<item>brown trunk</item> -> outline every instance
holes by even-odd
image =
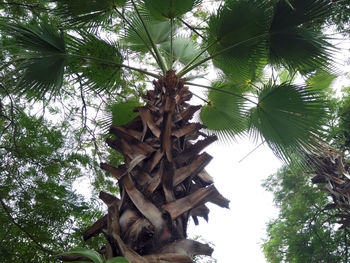
[[[166,263],[191,262],[194,255],[211,255],[213,250],[207,245],[187,239],[187,226],[190,215],[198,225],[198,216],[208,220],[209,209],[204,205],[208,201],[228,208],[229,201],[219,194],[214,186],[212,179],[203,169],[211,161],[211,156],[206,153],[200,153],[206,146],[216,140],[216,136],[207,136],[199,131],[203,125],[188,122],[201,106],[191,106],[186,102],[191,98],[192,94],[184,84],[184,80],[177,77],[173,71],[168,71],[166,76],[154,82],[154,90],[148,91],[146,97],[148,101],[145,107],[138,107],[139,116],[126,125],[120,126],[112,126],[110,131],[117,139],[107,139],[108,146],[122,153],[125,159],[125,163],[117,168],[107,164],[101,164],[102,168],[115,176],[119,183],[121,200],[106,193],[101,192],[100,197],[109,207],[107,215],[98,221],[87,230],[84,235],[84,240],[103,232],[109,242],[105,253],[106,257],[124,256],[132,263],[143,262]]]

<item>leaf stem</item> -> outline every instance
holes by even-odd
[[[114,9],[119,15],[128,25],[137,35],[142,41],[145,45],[148,50],[149,50],[151,54],[157,62],[157,58],[152,49],[152,48],[149,47],[147,43],[142,37],[138,31],[136,29],[120,11],[115,7],[114,8]]]
[[[221,89],[216,88],[204,85],[188,82],[185,81],[184,84],[205,88],[211,90],[213,90],[224,93],[237,97],[241,98],[254,104],[257,106],[258,106],[258,103],[255,102],[241,95],[228,91]]]
[[[170,21],[170,68],[172,68],[173,64],[173,18],[171,18]]]
[[[245,43],[252,40],[261,38],[269,34],[267,33],[265,33],[258,36],[254,37],[248,39],[234,44],[226,48],[225,48],[218,52],[208,57],[201,60],[193,65],[189,67],[190,64],[193,63],[194,60],[193,60],[184,67],[178,74],[179,77],[181,77],[193,69],[206,62],[207,61],[212,59],[217,56],[222,54],[235,47]],[[213,44],[217,42],[216,40],[215,42],[214,42],[205,49],[208,50]],[[197,57],[194,59],[197,59],[198,55]]]
[[[69,54],[67,56],[75,57],[84,59],[97,61],[102,63],[116,65],[114,66],[125,68],[139,72],[156,78],[159,78],[160,76],[154,73],[152,73],[142,69],[133,67],[131,66],[107,60],[94,57],[83,56],[79,55]]]
[[[216,43],[218,42],[216,41],[215,41],[209,45],[203,50],[194,58],[188,63],[185,66],[177,75],[180,77],[184,75],[188,72],[194,68],[195,67],[191,67],[189,66],[193,63],[212,46]],[[201,64],[207,61],[206,59],[205,61],[201,63]],[[187,69],[190,68],[189,70]]]
[[[158,49],[153,40],[145,23],[140,13],[133,0],[131,0],[131,2],[142,24],[149,39],[153,49],[157,58],[157,62],[163,73],[165,75],[167,68],[165,63]]]

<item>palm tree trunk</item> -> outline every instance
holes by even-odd
[[[110,132],[115,137],[107,139],[108,145],[124,155],[125,163],[116,168],[106,163],[101,163],[101,168],[112,174],[118,181],[121,195],[120,199],[107,193],[101,192],[100,197],[108,207],[108,214],[99,220],[84,233],[85,240],[100,233],[104,234],[108,242],[105,251],[105,257],[125,256],[130,262],[191,262],[194,255],[211,255],[213,249],[208,245],[187,239],[187,227],[190,216],[198,225],[198,216],[208,220],[209,209],[204,204],[209,201],[227,209],[229,202],[214,187],[212,178],[203,170],[212,157],[205,152],[201,153],[205,147],[216,140],[216,136],[208,136],[199,130],[204,127],[198,123],[190,123],[189,121],[201,106],[192,106],[186,102],[193,96],[184,83],[184,79],[178,78],[173,71],[168,71],[165,77],[161,78],[154,82],[154,89],[147,92],[146,98],[148,101],[145,107],[136,108],[140,115],[126,125],[120,126],[111,125]]]

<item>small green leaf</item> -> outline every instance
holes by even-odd
[[[134,98],[126,101],[114,103],[111,107],[112,113],[112,124],[117,125],[124,125],[128,123],[137,116],[138,116],[138,113],[133,111],[135,108],[141,106],[141,104],[138,100]]]
[[[111,258],[106,261],[106,263],[129,263],[129,262],[126,258],[122,257],[113,257],[115,258]]]
[[[73,250],[66,252],[60,254],[63,255],[70,255],[75,254],[86,257],[90,259],[95,263],[104,263],[104,260],[100,254],[93,250],[88,249],[84,248],[77,248],[75,249],[71,249]]]

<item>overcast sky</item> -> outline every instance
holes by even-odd
[[[192,237],[199,235],[207,241],[211,242],[215,245],[213,256],[220,263],[238,262],[243,263],[261,263],[266,262],[262,253],[260,244],[265,232],[265,226],[268,220],[276,216],[278,211],[274,208],[272,194],[265,192],[261,185],[263,179],[267,178],[270,174],[275,173],[282,163],[275,157],[267,146],[261,146],[243,161],[239,163],[242,158],[256,146],[248,140],[242,140],[230,145],[226,145],[218,143],[208,147],[206,151],[214,157],[206,169],[214,179],[216,187],[222,195],[230,200],[230,210],[209,204],[209,224],[200,218],[200,223],[198,227],[192,223],[189,229],[189,236]]]

